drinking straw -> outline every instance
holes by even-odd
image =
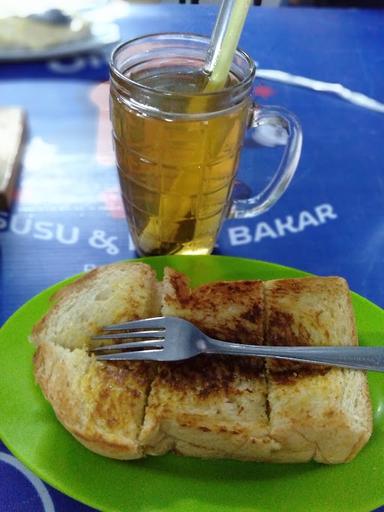
[[[207,82],[203,92],[212,92],[217,91],[223,88],[227,80],[240,37],[252,0],[222,0],[220,8],[212,34],[205,62],[203,69],[203,73],[207,76]]]

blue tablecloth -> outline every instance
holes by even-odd
[[[0,64],[0,105],[21,105],[27,110],[29,132],[19,186],[12,213],[0,212],[0,322],[4,321],[27,300],[46,287],[66,277],[101,264],[135,256],[122,209],[111,147],[108,119],[107,51],[72,58],[29,63]],[[287,192],[273,209],[258,218],[225,221],[215,253],[261,259],[296,267],[322,275],[341,275],[348,279],[352,289],[380,305],[384,306],[384,194],[383,149],[384,115],[358,107],[332,96],[269,81],[256,79],[253,95],[261,104],[279,104],[296,113],[302,123],[304,134],[303,153],[297,174]],[[254,9],[250,13],[240,44],[258,63],[261,68],[276,69],[340,84],[384,102],[384,64],[382,46],[384,39],[384,15],[382,11],[364,10]],[[0,511],[29,510],[81,511],[89,509],[45,485],[26,470],[0,445]],[[129,8],[126,17],[118,21],[123,39],[158,31],[185,31],[210,34],[217,9],[207,6],[154,5]],[[256,147],[251,137],[247,137],[240,163],[238,191],[259,189],[270,176],[279,158],[279,152]]]

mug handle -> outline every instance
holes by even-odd
[[[295,115],[281,107],[274,106],[268,107],[262,107],[254,104],[252,108],[251,117],[251,121],[248,129],[252,129],[267,125],[277,128],[286,139],[285,149],[281,160],[276,172],[266,187],[256,196],[246,199],[238,199],[234,200],[230,208],[228,218],[245,218],[254,217],[261,214],[271,208],[282,195],[284,193],[292,179],[297,168],[301,152],[303,136],[301,127],[299,122]]]

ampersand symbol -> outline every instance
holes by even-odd
[[[101,230],[94,230],[92,235],[89,239],[89,243],[91,247],[98,249],[105,249],[108,255],[115,255],[119,253],[119,248],[113,243],[117,240],[117,236],[113,236],[107,237],[105,231]]]

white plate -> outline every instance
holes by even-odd
[[[94,23],[91,27],[91,36],[85,39],[61,44],[47,48],[36,50],[21,48],[0,48],[0,61],[25,61],[63,57],[81,53],[85,53],[108,45],[117,43],[120,38],[120,33],[118,25],[113,23]]]

